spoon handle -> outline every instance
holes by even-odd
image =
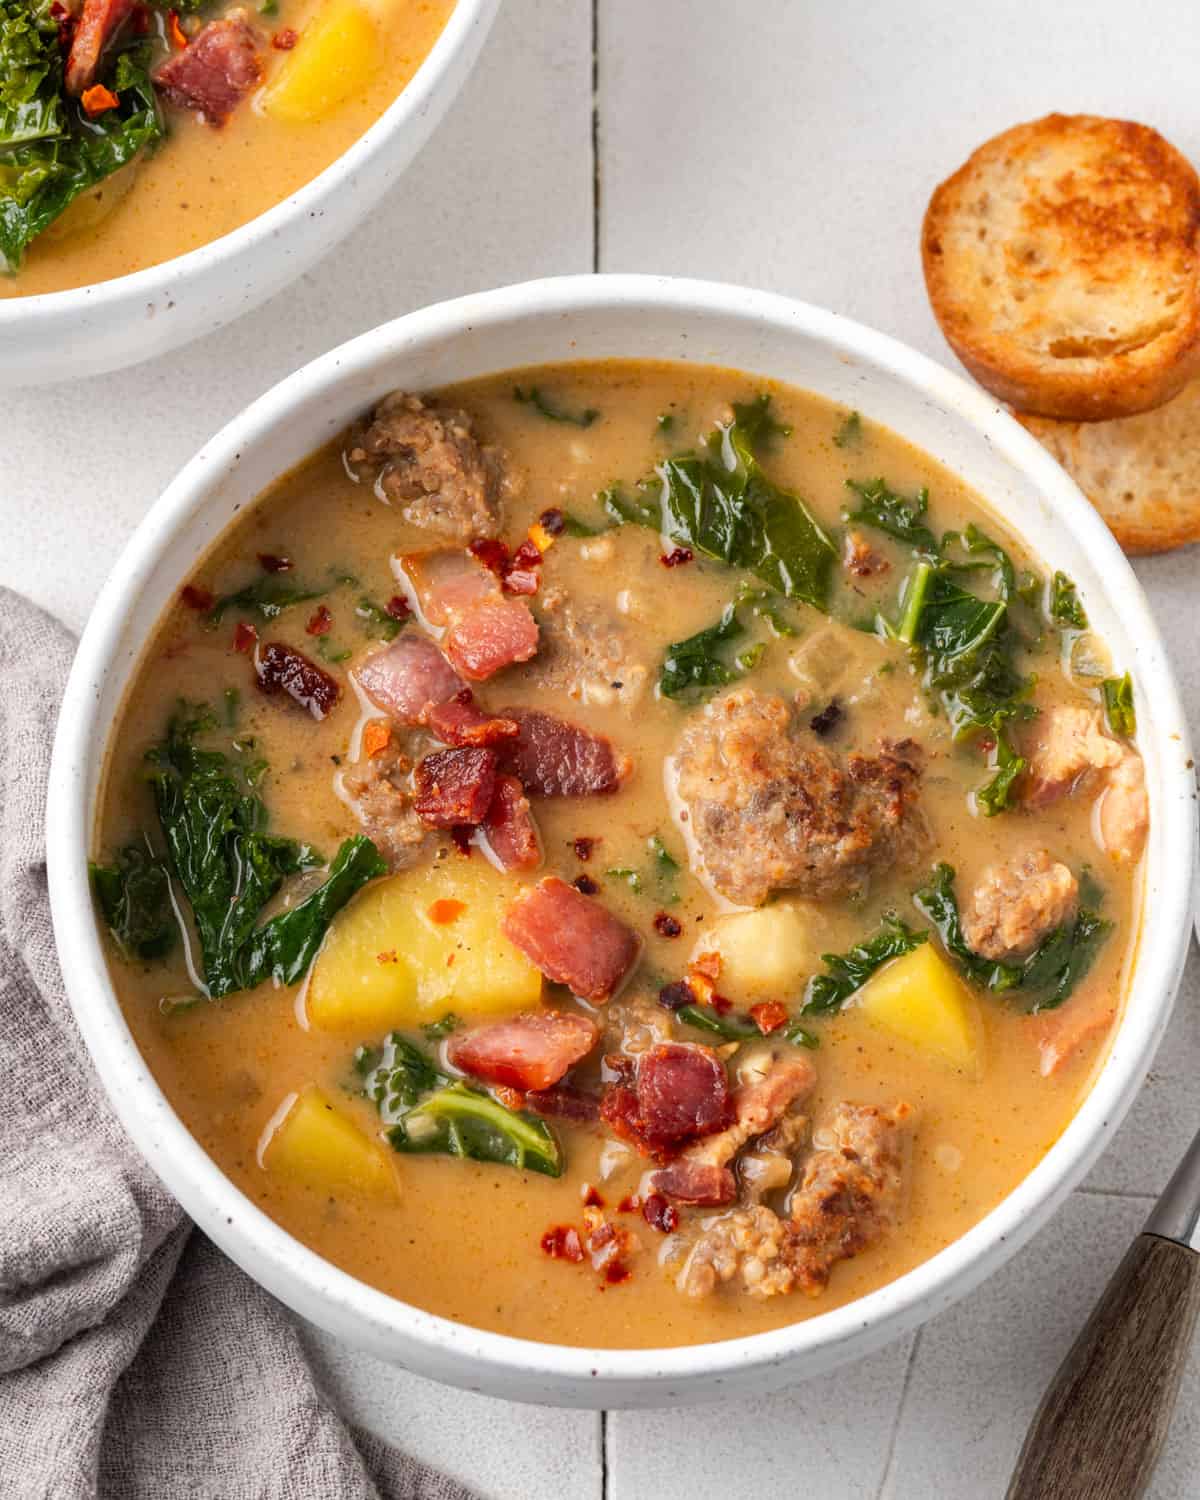
[[[1048,1389],[1031,1426],[1007,1493],[1007,1500],[1137,1500],[1150,1480],[1167,1432],[1200,1307],[1200,1253],[1183,1242],[1144,1231],[1131,1246]]]

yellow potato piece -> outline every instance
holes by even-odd
[[[500,920],[519,886],[478,857],[414,870],[371,883],[336,917],[312,969],[305,997],[308,1020],[316,1027],[368,1036],[441,1018],[448,1010],[464,1016],[510,1012],[534,1005],[541,999],[542,977],[538,969],[500,933]]]
[[[929,941],[884,966],[858,991],[853,1004],[875,1024],[956,1067],[974,1071],[978,1055],[973,996]]]
[[[293,1097],[292,1102],[264,1142],[260,1154],[261,1163],[269,1172],[331,1193],[348,1190],[381,1199],[397,1196],[397,1180],[393,1163],[384,1148],[366,1136],[348,1117],[337,1110],[321,1090],[312,1085]]]
[[[375,20],[358,0],[327,0],[304,28],[294,49],[289,52],[263,97],[263,110],[270,116],[290,123],[308,123],[322,121],[350,98],[364,91],[380,64],[381,41]]]
[[[715,952],[721,959],[720,975],[715,982],[720,993],[737,1002],[786,997],[799,992],[807,975],[819,967],[821,951],[827,947],[825,917],[816,907],[797,902],[779,902],[754,911],[740,912],[717,918],[695,946],[693,960]]]

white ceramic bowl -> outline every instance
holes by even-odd
[[[144,270],[81,289],[0,300],[0,390],[104,373],[168,352],[245,314],[304,273],[365,217],[410,163],[465,82],[500,5],[500,0],[459,0],[443,31],[409,84],[379,119],[339,158],[299,190],[247,224],[191,252]]]
[[[188,465],[142,522],[101,594],[80,646],[63,707],[53,763],[49,818],[50,886],[58,945],[75,1014],[115,1108],[138,1147],[202,1229],[255,1278],[304,1316],[367,1351],[433,1377],[505,1397],[583,1406],[656,1405],[766,1389],[865,1354],[948,1306],[990,1274],[1041,1226],[1109,1142],[1142,1081],[1169,1015],[1188,941],[1195,837],[1195,788],[1185,721],[1162,642],[1135,577],[1103,524],[1061,469],[993,400],[967,382],[883,335],[811,306],[734,287],[661,278],[611,276],[542,281],[436,305],[365,334],[291,375],[216,436]],[[1141,952],[1126,1013],[1092,1091],[1060,1139],[1015,1191],[965,1236],[904,1277],[856,1302],[785,1328],[733,1341],[662,1351],[610,1351],[552,1346],[478,1331],[420,1311],[352,1279],[297,1242],[232,1186],[177,1119],[136,1049],[113,992],[92,908],[85,867],[105,742],[142,647],[160,613],[238,509],[392,387],[423,388],[541,361],[616,356],[710,362],[770,375],[852,405],[937,456],[981,493],[1046,561],[1071,573],[1119,668],[1133,671],[1152,813]]]

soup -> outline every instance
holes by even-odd
[[[80,288],[147,268],[202,246],[260,215],[318,175],[366,131],[411,79],[445,25],[454,0],[259,0],[257,8],[183,4],[176,10],[144,0],[82,0],[81,7],[40,0],[0,0],[0,272],[0,298]]]
[[[446,1317],[532,1339],[591,1346],[661,1346],[735,1337],[811,1316],[886,1284],[949,1244],[1003,1198],[1054,1144],[1085,1093],[1118,1013],[1134,957],[1146,802],[1129,679],[1114,671],[1069,578],[1045,573],[974,493],[892,432],[810,394],[723,369],[614,361],[514,372],[419,398],[398,393],[270,489],[203,559],[147,649],[114,732],[97,832],[96,895],[113,937],[112,976],[143,1055],[185,1123],[234,1183],[296,1237],[361,1280]]]

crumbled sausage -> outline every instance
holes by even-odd
[[[479,445],[470,416],[463,411],[426,403],[420,397],[397,391],[382,399],[368,424],[352,440],[347,455],[350,465],[375,469],[375,484],[386,498],[399,507],[403,519],[444,539],[464,544],[479,537],[495,537],[502,528],[504,503],[518,488],[505,454],[498,448]]]
[[[573,601],[562,588],[544,588],[541,600],[541,643],[533,674],[539,686],[546,691],[560,691],[580,703],[602,706],[616,704],[631,710],[643,697],[650,678],[650,667],[631,632],[600,603]]]
[[[969,947],[987,959],[1006,960],[1021,957],[1032,951],[1043,936],[1066,923],[1074,915],[1078,902],[1078,883],[1069,869],[1041,849],[985,870],[964,912],[963,933]]]
[[[1047,710],[1039,719],[1028,754],[1030,761],[1024,799],[1031,807],[1043,807],[1070,793],[1093,791],[1099,785],[1098,833],[1103,848],[1116,862],[1133,862],[1140,854],[1148,826],[1148,803],[1141,755],[1106,732],[1100,710],[1070,705],[1058,705]]]
[[[742,687],[712,702],[685,728],[675,760],[677,792],[686,807],[692,836],[710,880],[723,895],[743,905],[759,906],[774,889],[794,889],[812,898],[836,897],[861,890],[873,865],[894,860],[911,840],[923,756],[915,742],[884,743],[875,757],[853,752],[843,760],[819,746],[802,743],[789,706],[780,698]]]
[[[411,787],[412,758],[394,734],[386,747],[343,771],[339,779],[339,790],[394,871],[405,869],[418,862],[431,846],[431,834],[414,809]]]

